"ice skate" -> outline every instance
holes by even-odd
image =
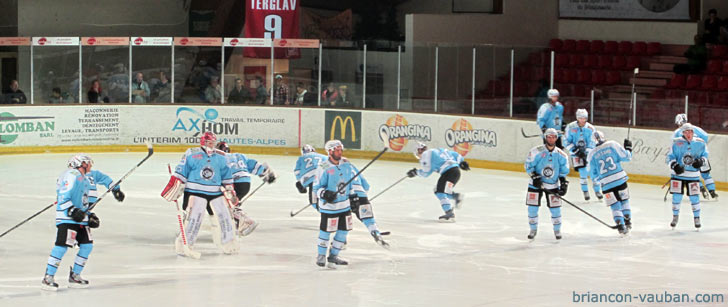
[[[625,225],[628,231],[632,229],[632,227],[631,218],[628,216],[623,217],[625,218]]]
[[[701,225],[700,217],[694,217],[694,224],[696,229],[700,229]]]
[[[348,265],[348,262],[339,257],[337,256],[339,255],[329,255],[329,256],[327,259],[329,268],[336,268],[336,266],[347,265]]]
[[[675,228],[677,224],[679,219],[679,215],[673,215],[673,218],[670,224],[670,225],[673,229]]]
[[[590,196],[588,191],[584,191],[583,193],[585,201],[589,201],[590,200]]]
[[[603,194],[602,196],[601,192],[597,191],[595,191],[595,194],[598,200],[601,201],[603,198]]]
[[[445,214],[439,217],[439,222],[444,223],[450,223],[455,222],[455,216],[452,209],[446,211]]]
[[[70,272],[68,281],[69,283],[69,288],[86,288],[90,285],[88,281],[81,278],[80,274],[74,274],[72,268],[71,267],[71,272]]]
[[[704,199],[709,199],[709,194],[707,190],[704,186],[701,186],[700,189],[702,195]]]
[[[371,231],[371,233],[370,233],[374,239],[376,243],[386,249],[389,249],[390,247],[389,243],[383,240],[382,236],[376,231]]]
[[[464,201],[464,195],[460,193],[453,193],[454,198],[455,202],[455,209],[461,209]]]
[[[318,265],[320,267],[325,267],[326,265],[326,259],[325,255],[319,255],[317,256],[316,265]]]
[[[42,290],[51,291],[57,291],[59,286],[54,280],[54,276],[46,274],[43,279],[42,282]]]
[[[629,231],[625,224],[621,224],[621,223],[617,225],[617,229],[619,233],[620,234],[624,236],[625,235],[629,232]]]
[[[532,241],[534,240],[536,235],[537,235],[537,230],[533,229],[532,231],[531,229],[527,237],[527,238]]]
[[[714,190],[710,190],[712,191],[709,191],[709,193],[712,199],[717,201],[718,197],[718,195]]]
[[[237,206],[233,211],[233,218],[236,225],[236,230],[237,228],[236,234],[239,236],[246,236],[253,232],[257,227],[259,223],[255,221],[244,213],[244,211]]]
[[[560,230],[555,230],[554,233],[556,240],[560,240],[562,239],[562,235]]]

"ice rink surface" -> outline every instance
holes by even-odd
[[[68,249],[55,279],[62,288],[56,293],[41,291],[40,284],[55,237],[53,208],[0,239],[0,306],[417,306],[553,306],[590,305],[574,301],[574,294],[633,294],[631,302],[595,304],[606,306],[657,306],[662,304],[639,302],[638,295],[673,293],[693,295],[704,293],[728,295],[728,214],[725,201],[702,203],[702,230],[695,232],[689,201],[683,200],[680,222],[675,230],[670,230],[671,206],[663,201],[664,190],[654,185],[630,184],[634,229],[626,239],[566,204],[562,209],[564,238],[559,242],[554,239],[549,211],[544,206],[540,209],[539,232],[534,242],[527,241],[528,226],[525,193],[528,177],[523,173],[474,169],[463,174],[456,190],[466,195],[463,209],[456,211],[456,224],[437,223],[442,211],[432,191],[438,175],[405,180],[372,202],[380,230],[389,232],[390,251],[378,246],[357,219],[349,237],[348,248],[340,255],[351,264],[342,270],[319,269],[315,264],[319,214],[310,208],[292,219],[289,213],[306,205],[306,196],[295,189],[293,171],[296,157],[252,155],[248,156],[271,165],[280,177],[277,182],[262,187],[244,206],[249,215],[261,223],[255,232],[240,240],[241,249],[238,255],[223,255],[212,242],[209,231],[203,229],[195,248],[202,252],[202,259],[196,260],[176,256],[172,248],[176,230],[176,207],[158,196],[168,180],[167,163],[176,164],[182,153],[157,153],[121,184],[127,200],[120,204],[109,194],[95,210],[101,220],[101,227],[93,231],[94,247],[82,276],[92,284],[89,289],[67,289],[67,276],[78,249]],[[9,229],[55,200],[55,179],[65,169],[69,154],[45,154],[41,155],[5,155],[0,163],[0,232]],[[372,186],[370,197],[404,176],[407,170],[418,165],[413,157],[412,163],[377,161],[363,173]],[[145,156],[145,152],[92,154],[95,168],[117,180]],[[566,198],[613,225],[610,210],[601,202],[584,203],[577,179],[573,178]],[[673,304],[669,306],[726,306],[726,302]],[[360,169],[369,161],[352,160]],[[261,182],[255,177],[251,190]]]

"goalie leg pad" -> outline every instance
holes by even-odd
[[[221,235],[220,228],[217,216],[213,214],[214,215],[208,215],[210,223],[210,230],[213,241],[214,244],[219,247],[221,246]]]
[[[174,176],[171,176],[170,180],[163,190],[161,196],[166,200],[170,202],[177,200],[184,192],[185,184],[178,178]]]
[[[220,243],[222,248],[225,253],[232,253],[237,252],[237,244],[234,232],[234,223],[228,206],[224,202],[224,197],[219,197],[210,201],[210,205],[213,211],[219,225]]]
[[[206,210],[207,204],[207,200],[201,197],[193,195],[190,195],[188,199],[188,207],[187,222],[185,226],[185,231],[187,238],[189,247],[193,246],[196,241],[202,222],[203,217]]]

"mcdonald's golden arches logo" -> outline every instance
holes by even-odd
[[[357,149],[361,149],[361,112],[325,111],[325,125],[324,142],[333,139],[341,140],[345,148]]]

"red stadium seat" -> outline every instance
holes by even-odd
[[[559,51],[560,53],[563,49],[563,41],[559,39],[551,39],[549,42],[549,49],[550,49],[558,53]]]
[[[616,54],[618,51],[618,43],[615,41],[606,41],[605,44],[604,49],[604,53],[607,54]]]
[[[712,58],[725,58],[728,54],[728,46],[724,45],[715,45],[712,49],[710,54]]]
[[[570,84],[555,84],[555,90],[556,88],[559,92],[561,97],[567,97],[572,95],[572,85]]]
[[[627,62],[625,68],[629,70],[632,70],[641,66],[641,60],[639,56],[628,56],[627,58]]]
[[[565,72],[565,79],[564,79],[566,83],[576,83],[578,79],[577,76],[577,70],[573,69],[566,69]]]
[[[666,94],[664,89],[657,89],[651,93],[649,97],[651,99],[664,99],[666,98]]]
[[[647,44],[646,42],[638,41],[633,44],[631,54],[634,55],[646,55],[647,53]]]
[[[705,72],[709,74],[720,74],[723,68],[723,63],[721,60],[713,59],[708,61],[706,70]]]
[[[728,91],[728,76],[722,76],[718,79],[717,86],[717,90],[722,91]]]
[[[560,67],[558,68],[567,67],[569,64],[569,56],[568,54],[560,53],[556,53],[554,59],[554,63],[555,67]]]
[[[717,90],[717,77],[713,75],[704,75],[700,86],[699,89],[703,91]]]
[[[543,79],[547,79],[548,77],[544,68],[544,66],[530,66],[528,70],[527,80],[534,81],[539,81]]]
[[[572,95],[570,96],[577,97],[588,97],[590,92],[591,91],[587,90],[591,88],[588,86],[579,85],[575,85],[573,86]]]
[[[666,90],[666,98],[671,99],[684,99],[685,96],[683,91],[675,89],[671,89],[673,90]]]
[[[615,85],[620,83],[621,81],[621,73],[618,71],[613,70],[609,70],[606,74],[606,78],[605,83],[608,85]]]
[[[650,56],[652,56],[657,55],[661,53],[661,44],[658,42],[651,42],[647,44],[646,54]]]
[[[527,80],[528,76],[529,76],[530,70],[528,67],[524,66],[518,66],[514,68],[514,80],[519,81]]]
[[[627,58],[625,56],[621,55],[615,55],[617,56],[613,56],[612,64],[612,68],[614,69],[621,70],[626,69],[627,62]]]
[[[580,54],[570,54],[569,57],[569,67],[582,67],[583,65],[583,56]]]
[[[528,85],[526,82],[521,81],[517,82],[514,82],[514,88],[513,86],[514,96],[523,97],[530,95],[528,91]]]
[[[576,41],[571,39],[566,39],[568,40],[564,40],[563,43],[562,52],[570,53],[575,51],[576,47]]]
[[[728,92],[718,92],[713,95],[711,103],[713,105],[719,105],[723,106],[728,105]]]
[[[599,54],[603,53],[604,49],[604,42],[600,40],[594,40],[590,42],[589,52],[593,54]]]
[[[598,67],[607,69],[612,67],[612,56],[610,55],[603,55],[603,54],[598,56]]]
[[[593,84],[602,85],[606,84],[606,73],[605,71],[600,69],[596,69],[591,71],[591,83]]]
[[[566,83],[566,70],[564,69],[555,69],[554,74],[554,82],[557,83]]]
[[[599,67],[598,55],[589,54],[586,54],[588,55],[584,55],[583,66],[583,67],[588,68],[595,68]]]
[[[579,69],[578,71],[577,69],[576,83],[582,84],[586,84],[591,83],[591,71],[584,69]]]
[[[545,60],[545,56],[544,52],[534,52],[530,54],[529,55],[528,64],[536,66],[537,65],[543,65],[547,62]]]
[[[669,82],[667,83],[666,88],[672,89],[676,89],[683,88],[685,85],[686,80],[686,76],[682,74],[675,74]]]
[[[706,105],[709,104],[709,97],[708,93],[701,91],[690,91],[688,95],[689,99],[689,103],[694,104]]]
[[[619,42],[617,53],[619,54],[628,55],[632,53],[633,43],[629,41],[623,41]]]
[[[589,51],[590,46],[590,42],[587,40],[579,40],[576,42],[575,51],[575,52],[580,53],[585,53]]]
[[[702,76],[698,75],[689,75],[687,79],[683,88],[683,89],[690,90],[696,90],[700,87],[702,80]]]
[[[724,61],[722,65],[722,70],[721,74],[728,75],[728,61]]]

